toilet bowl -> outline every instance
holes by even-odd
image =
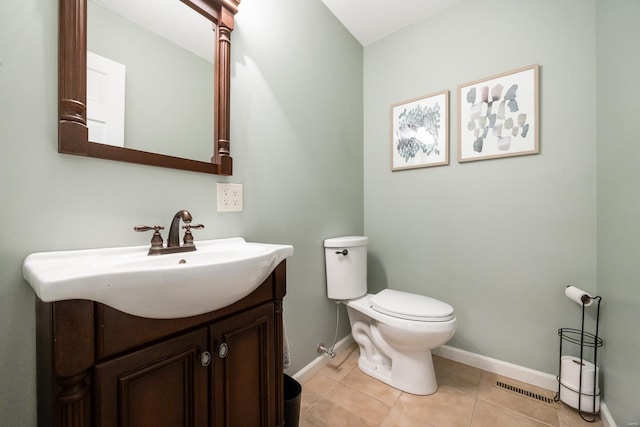
[[[367,374],[398,389],[414,394],[427,395],[437,391],[437,383],[432,361],[431,350],[447,342],[455,333],[456,319],[453,315],[453,309],[447,304],[429,298],[430,305],[440,306],[444,309],[449,308],[449,313],[438,319],[432,315],[424,320],[417,320],[415,314],[408,318],[404,318],[402,312],[391,315],[380,311],[373,302],[385,301],[390,296],[411,299],[427,299],[428,297],[386,289],[375,295],[369,294],[359,298],[345,302],[351,324],[353,337],[360,348],[359,368]]]
[[[447,342],[455,334],[456,322],[453,308],[444,302],[421,295],[389,289],[374,294],[366,293],[366,256],[367,238],[363,236],[348,236],[325,240],[325,250],[327,277],[327,293],[329,298],[338,300],[346,305],[353,337],[360,349],[358,367],[366,374],[400,390],[419,395],[433,394],[438,388],[432,360],[431,350]]]

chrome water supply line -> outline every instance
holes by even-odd
[[[340,301],[336,301],[336,326],[333,345],[329,348],[325,347],[323,342],[320,342],[317,347],[317,353],[323,353],[333,358],[337,355],[334,350],[337,340],[338,331],[339,325],[339,317]]]

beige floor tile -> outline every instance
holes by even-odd
[[[589,426],[598,427],[602,427],[604,426],[599,416],[596,421],[592,423],[587,422],[582,419],[577,411],[569,406],[568,406],[563,403],[559,403],[559,411],[560,427],[585,427]],[[593,418],[590,416],[585,416],[589,419]]]
[[[401,391],[386,384],[363,373],[359,368],[356,368],[351,370],[341,382],[343,384],[360,391],[385,403],[390,406],[393,406],[398,399],[401,393]]]
[[[494,405],[491,403],[480,400],[477,400],[475,407],[471,427],[548,427],[549,425],[533,419],[514,411]]]
[[[533,386],[508,378],[499,376],[485,371],[482,375],[481,381],[477,396],[478,401],[484,401],[503,408],[507,408],[512,411],[540,421],[548,425],[556,427],[560,426],[558,414],[558,405],[555,403],[546,403],[496,386],[496,381],[502,381],[502,382],[546,397],[553,398],[554,392]]]
[[[334,359],[319,373],[303,384],[300,421],[300,427],[458,427],[602,427],[602,422],[589,423],[582,420],[576,411],[562,403],[546,403],[496,386],[496,380],[552,399],[555,392],[540,388],[439,357],[433,357],[439,386],[438,392],[429,396],[418,396],[404,393],[362,373],[356,366],[359,355],[357,346],[353,346]]]
[[[322,427],[314,423],[310,420],[301,416],[299,420],[299,427]]]
[[[435,427],[467,427],[470,425],[475,399],[468,394],[446,387],[440,387],[436,393],[428,396],[419,396],[406,393],[402,393],[398,401],[394,407],[406,414],[426,422]]]
[[[340,383],[338,381],[319,372],[310,379],[304,383],[302,385],[303,392],[310,391],[323,396],[330,392],[334,388]]]
[[[480,382],[482,370],[477,368],[466,365],[440,357],[434,356],[433,358],[436,375],[439,386],[446,386],[476,396]]]
[[[392,408],[391,412],[381,425],[381,427],[432,427],[431,425],[422,420],[413,417],[395,408]]]
[[[309,412],[305,414],[305,422],[310,422],[312,426],[323,427],[377,427],[378,424],[361,417],[357,413],[346,408],[334,402],[324,399],[320,399]]]
[[[322,399],[322,396],[318,394],[311,391],[303,391],[301,395],[300,408],[301,417],[314,406],[318,401]]]
[[[359,354],[357,346],[353,345],[345,351],[338,354],[335,358],[330,360],[329,364],[323,368],[320,372],[322,374],[339,381],[343,379],[352,369],[356,367]]]
[[[347,357],[349,360],[350,358],[353,363],[357,363],[360,354],[358,344],[354,343],[344,351],[347,355]]]
[[[340,382],[321,374],[317,374],[302,385],[301,402],[301,414],[304,415],[308,411],[324,396],[330,393]]]
[[[388,415],[392,407],[358,390],[342,384],[340,384],[325,398],[342,407],[357,414],[362,418],[367,420],[374,425],[379,425]]]

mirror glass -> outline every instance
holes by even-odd
[[[130,33],[139,31],[121,26],[102,30],[111,39],[124,38],[127,43],[119,48],[100,46],[100,42],[92,42],[93,49],[102,51],[95,57],[104,64],[114,64],[122,87],[121,91],[110,91],[103,87],[112,80],[97,72],[87,75],[87,58],[95,55],[88,55],[87,40],[88,21],[87,9],[103,6],[103,16],[114,11],[104,7],[107,1],[111,3],[117,1],[126,6],[140,6],[148,21],[163,27],[176,27],[177,13],[159,7],[160,0],[103,0],[90,6],[87,0],[59,0],[58,87],[58,153],[229,176],[233,173],[233,160],[230,154],[230,96],[231,34],[240,0],[166,0],[184,8],[182,12],[196,12],[195,17],[205,17],[206,35],[197,37],[199,41],[214,42],[215,48],[207,46],[199,57],[213,55],[213,72],[199,82],[193,63],[186,69],[173,68],[180,63],[202,62],[186,60],[177,53],[153,59],[148,55],[157,48],[146,46],[134,53],[150,66],[142,75],[154,83],[145,90],[129,82],[131,76],[140,72],[118,55],[132,45],[139,44]],[[117,121],[100,112],[91,120],[87,120],[87,87],[91,89],[92,102],[119,93],[119,100],[108,105],[124,105],[117,114],[132,118]],[[141,98],[150,101],[142,106],[131,100],[137,91],[143,91]],[[201,139],[200,135],[207,135],[207,141],[201,147],[190,140]],[[178,117],[186,117],[185,127],[177,130]],[[101,139],[111,143],[98,143],[90,140],[88,127],[92,127],[92,139]],[[197,24],[188,23],[188,34],[195,34]],[[137,111],[152,118],[145,122],[134,113]],[[159,74],[167,74],[170,79],[159,81]],[[189,86],[195,87],[195,91],[187,92]],[[112,13],[109,20],[116,21]],[[127,137],[134,131],[136,136]],[[122,134],[112,139],[113,134]],[[161,147],[152,144],[160,142]],[[120,126],[110,126],[119,122]],[[213,142],[209,137],[213,133]]]
[[[89,141],[206,162],[210,161],[214,153],[214,87],[215,29],[212,22],[178,0],[87,0],[87,125],[89,129]]]

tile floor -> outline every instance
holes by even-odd
[[[369,426],[392,427],[542,427],[554,426],[558,427],[603,426],[600,420],[590,423],[583,421],[576,411],[560,402],[547,403],[496,386],[496,380],[552,399],[555,393],[472,367],[434,356],[434,362],[439,388],[435,394],[428,396],[417,396],[399,391],[364,374],[357,368],[358,348],[354,345],[331,361],[329,365],[303,384],[301,403],[300,427],[350,427]]]

